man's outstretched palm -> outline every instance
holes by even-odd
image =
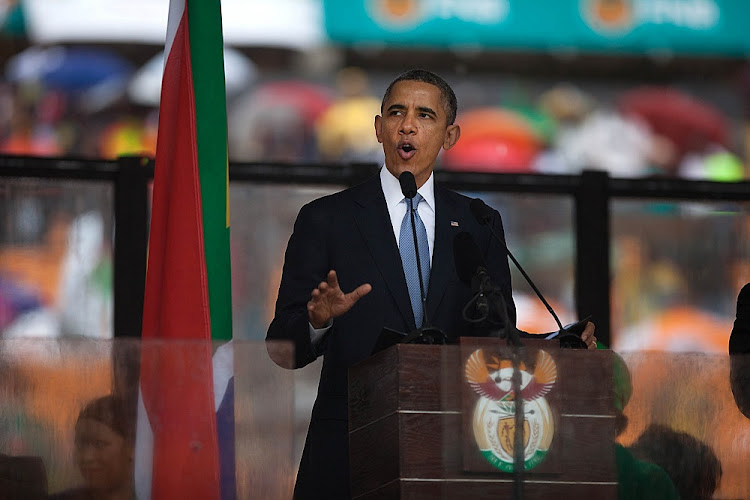
[[[327,280],[320,283],[317,288],[312,291],[310,300],[307,305],[308,315],[310,323],[314,328],[321,328],[328,324],[332,319],[340,316],[349,311],[358,300],[372,290],[371,284],[362,284],[350,293],[344,293],[340,288],[335,270],[330,270],[327,276]]]

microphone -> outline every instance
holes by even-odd
[[[479,249],[470,234],[466,232],[461,232],[454,237],[454,261],[457,274],[460,280],[466,284],[470,284],[475,297],[466,306],[463,311],[463,316],[466,321],[477,323],[488,319],[489,313],[489,303],[485,294],[489,284],[489,278]],[[468,312],[472,304],[475,304],[475,308],[478,314],[478,318],[471,318]]]
[[[417,193],[416,181],[413,174],[409,171],[405,171],[400,174],[398,178],[402,193],[407,200],[411,222],[414,245],[422,306],[422,327],[417,329],[404,339],[405,344],[411,342],[432,344],[437,343],[445,343],[446,337],[445,333],[438,329],[431,326],[427,314],[426,292],[424,288],[423,277],[422,264],[420,260],[415,219],[413,207],[413,199]]]
[[[583,328],[588,320],[588,318],[565,328],[551,306],[544,297],[533,281],[510,251],[502,238],[497,233],[493,227],[492,222],[494,215],[494,210],[487,205],[483,200],[476,198],[470,202],[469,207],[473,215],[479,224],[487,226],[493,236],[501,245],[507,254],[541,301],[550,313],[558,326],[559,331],[548,334],[545,338],[550,339],[560,336],[560,342],[562,347],[575,347],[586,348],[585,344],[580,340],[580,331],[573,331]]]
[[[500,288],[493,284],[490,276],[485,266],[481,251],[470,233],[460,232],[454,238],[454,257],[457,274],[464,283],[471,283],[472,291],[475,295],[465,306],[463,312],[464,319],[471,323],[480,323],[485,321],[493,326],[501,326],[503,329],[495,329],[497,336],[502,337],[504,330],[515,344],[519,343],[517,330],[510,320],[507,309],[507,305]],[[473,304],[479,317],[472,318],[469,312]],[[490,310],[490,305],[494,306],[494,309]]]

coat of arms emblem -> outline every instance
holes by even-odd
[[[515,432],[515,414],[516,396],[512,387],[513,366],[509,359],[502,359],[494,354],[487,355],[483,349],[477,349],[469,357],[465,366],[466,381],[479,397],[475,404],[472,422],[473,433],[478,448],[487,461],[495,467],[505,472],[512,472],[514,467],[513,448]],[[548,451],[554,435],[554,421],[551,409],[544,396],[552,390],[557,377],[557,369],[553,358],[545,351],[539,349],[533,371],[528,369],[524,363],[520,363],[521,383],[521,396],[523,400],[524,422],[523,434],[525,470],[530,470],[543,461]]]

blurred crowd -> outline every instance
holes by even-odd
[[[743,119],[679,86],[632,86],[605,98],[587,90],[586,85],[558,82],[531,91],[501,92],[485,79],[470,76],[446,75],[456,83],[462,137],[457,146],[442,155],[439,168],[495,172],[579,173],[582,169],[606,170],[614,177],[662,176],[729,181],[747,179],[747,141]],[[111,158],[127,154],[155,154],[162,62],[160,53],[139,69],[111,50],[101,48],[32,46],[8,58],[0,91],[0,153],[30,155]],[[308,162],[382,162],[382,153],[373,134],[373,117],[380,112],[380,74],[348,66],[324,78],[263,72],[239,50],[225,48],[230,160],[239,161]]]

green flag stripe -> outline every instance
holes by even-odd
[[[231,309],[231,285],[229,235],[227,203],[227,121],[220,0],[187,0],[192,73],[195,103],[197,147],[200,177],[204,233],[204,241],[209,298],[212,338],[216,340],[229,340],[232,336]]]

